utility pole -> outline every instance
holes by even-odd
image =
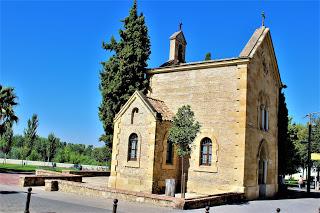
[[[307,164],[307,170],[308,168],[307,175],[307,191],[308,195],[310,193],[311,171],[311,136],[312,122],[315,114],[320,114],[319,112],[312,112],[314,113],[309,113],[304,117],[308,117],[309,118],[308,127],[308,143]]]
[[[310,179],[311,173],[311,115],[310,117],[310,122],[308,122],[308,149],[307,164],[308,168],[307,179],[307,193],[310,193],[310,185],[311,177]]]

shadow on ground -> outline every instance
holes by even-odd
[[[12,169],[4,169],[0,168],[0,173],[4,173],[15,174],[35,174],[35,172],[24,171]]]
[[[257,199],[262,201],[265,200],[279,200],[292,199],[311,198],[320,198],[320,192],[310,192],[310,194],[309,194],[305,191],[296,190],[292,189],[287,189],[287,190],[279,192],[277,196],[272,198],[265,198]],[[248,205],[250,201],[246,200],[242,200],[240,201],[235,201],[226,203],[225,205]],[[212,205],[211,207],[215,206],[216,205]],[[319,209],[319,213],[320,213],[320,207]]]
[[[19,191],[0,191],[0,194],[5,194],[3,195],[8,194],[16,194],[21,193],[25,193],[27,192]]]
[[[279,192],[277,196],[274,198],[272,199],[278,199],[276,200],[285,199],[291,199],[308,198],[320,198],[320,192],[313,192],[307,193],[306,191],[302,191],[291,189],[287,189],[287,190]]]

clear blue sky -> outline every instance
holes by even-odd
[[[98,88],[99,80],[100,62],[111,56],[101,48],[102,41],[108,41],[112,35],[118,36],[118,30],[123,24],[119,21],[127,16],[133,1],[1,1],[0,55],[0,83],[6,86],[13,86],[19,99],[19,106],[15,108],[20,120],[14,132],[21,134],[33,112],[38,114],[40,120],[39,135],[46,136],[52,131],[64,141],[97,145],[102,145],[97,141],[103,131],[101,123],[98,118],[98,108],[101,98]],[[319,40],[319,1],[285,1],[281,2],[271,1],[174,1],[138,1],[138,10],[145,15],[152,46],[152,52],[149,62],[149,67],[156,67],[166,61],[169,55],[169,36],[177,30],[179,21],[183,21],[183,28],[188,44],[186,57],[188,62],[202,60],[207,52],[211,52],[214,59],[237,56],[255,30],[261,23],[261,10],[266,12],[266,26],[270,28],[281,74],[282,80],[288,87],[285,91],[289,112],[296,122],[307,122],[303,117],[307,112],[320,111]]]

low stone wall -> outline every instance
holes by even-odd
[[[23,187],[30,186],[45,186],[45,180],[51,179],[55,179],[71,181],[78,182],[82,182],[82,176],[75,176],[77,175],[71,176],[54,176],[38,175],[33,175],[31,176],[20,176],[19,179],[19,185]]]
[[[58,184],[58,180],[45,180],[45,191],[58,191],[59,187]]]
[[[56,176],[63,175],[62,173],[53,171],[45,170],[37,169],[36,171],[36,175],[39,176],[50,176],[54,175]]]
[[[225,194],[220,194],[209,196],[200,197],[196,198],[189,199],[185,199],[184,208],[185,209],[194,209],[203,208],[207,206],[215,206],[225,204],[237,203],[246,201],[244,193],[223,193]]]
[[[79,171],[63,170],[62,173],[65,174],[79,175],[84,177],[88,177],[105,176],[110,176],[110,171],[87,171],[85,170]]]
[[[152,204],[159,206],[176,208],[181,209],[190,209],[203,208],[207,206],[212,206],[245,201],[245,197],[244,193],[229,193],[216,195],[185,199],[170,197],[162,195],[152,194],[140,192],[136,192],[116,189],[105,187],[98,187],[86,185],[86,184],[67,181],[62,180],[58,180],[58,190],[60,191],[72,193],[94,197],[101,197],[114,199],[131,201],[136,202],[142,202]],[[48,182],[48,190],[55,186]]]
[[[182,209],[184,204],[184,200],[183,199],[164,196],[139,192],[134,192],[122,190],[117,190],[105,187],[100,187],[88,186],[84,184],[61,180],[58,180],[58,187],[59,191],[72,193],[94,197],[101,197],[114,199],[116,198],[120,200],[124,200],[136,202],[141,202],[148,203],[160,206],[176,208]]]

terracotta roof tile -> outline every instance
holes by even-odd
[[[172,121],[174,115],[171,111],[166,105],[163,101],[149,97],[146,97],[147,101],[151,104],[155,111],[157,112],[161,115],[162,119],[163,120]]]
[[[174,60],[170,60],[166,62],[159,66],[162,67],[166,67],[170,66],[175,65]]]

